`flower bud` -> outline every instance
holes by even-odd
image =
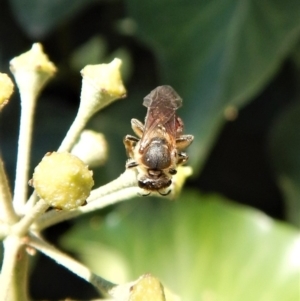
[[[144,274],[135,281],[115,286],[108,293],[117,301],[122,301],[126,300],[131,301],[180,301],[180,298],[162,285],[160,281],[155,277],[150,274]]]
[[[17,57],[13,58],[10,62],[10,67],[11,71],[14,75],[15,79],[21,95],[30,93],[36,97],[41,90],[49,79],[53,76],[56,71],[56,68],[53,63],[49,60],[47,56],[43,51],[42,45],[38,43],[35,43],[30,50],[24,53]]]
[[[114,59],[110,64],[88,65],[80,71],[83,78],[79,109],[76,117],[66,136],[60,146],[58,151],[70,151],[76,142],[77,139],[91,117],[97,112],[117,99],[122,98],[126,96],[126,91],[121,78],[120,67],[123,62],[119,59]]]
[[[107,64],[92,65],[88,65],[80,71],[83,78],[82,82],[81,99],[81,106],[88,112],[87,114],[91,116],[95,113],[115,100],[126,96],[126,90],[123,84],[121,76],[120,69],[122,62],[120,59],[115,58],[111,63]]]
[[[138,280],[131,288],[130,297],[129,301],[143,301],[141,300],[150,301],[154,300],[161,301],[165,301],[164,288],[163,286],[158,279],[149,274],[146,274],[141,277]]]
[[[84,204],[87,198],[90,194],[91,189],[94,184],[92,173],[80,159],[73,155],[67,152],[57,153],[59,152],[47,153],[35,169],[33,176],[32,184],[40,198],[44,199],[49,205],[58,209],[70,210],[78,207]]]
[[[11,80],[8,76],[7,74],[1,73],[0,74],[0,110],[7,104],[9,99],[11,96],[12,95],[14,86]]]
[[[102,165],[106,162],[107,158],[108,147],[107,142],[103,134],[90,130],[84,130],[81,134],[79,139],[72,149],[71,153],[78,157],[90,167],[92,168],[97,167]]]

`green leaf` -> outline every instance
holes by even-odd
[[[95,36],[94,36],[86,42],[78,47],[72,54],[70,58],[70,65],[75,71],[79,73],[81,69],[82,69],[87,65],[98,64],[103,61],[105,55],[107,51],[107,43],[105,39],[99,35]]]
[[[197,301],[213,300],[248,301],[295,301],[299,295],[300,259],[299,261],[300,243],[299,233],[293,228],[273,220],[256,210],[236,205],[218,196],[205,196],[190,192],[182,195],[179,201],[173,202],[161,199],[143,198],[119,206],[103,220],[94,216],[81,221],[63,238],[64,245],[76,252],[84,262],[98,274],[114,282],[122,283],[136,279],[141,275],[148,272],[159,278],[161,282],[184,300]]]
[[[77,13],[85,7],[92,4],[95,0],[63,0],[65,1],[57,0],[45,0],[41,1],[31,0],[10,0],[11,7],[14,14],[18,22],[22,28],[26,32],[28,36],[35,39],[39,39],[43,37],[47,34],[55,27],[59,24],[73,17]]]
[[[237,109],[248,102],[265,86],[299,39],[300,29],[300,1],[296,0],[278,1],[249,1],[222,0],[208,1],[154,0],[150,1],[126,0],[127,6],[130,15],[136,23],[136,36],[153,49],[160,63],[159,68],[162,83],[172,85],[184,99],[184,107],[178,114],[183,117],[188,133],[196,135],[195,140],[189,152],[193,166],[200,167],[225,120],[226,109]]]
[[[270,151],[274,166],[278,176],[278,180],[284,194],[287,206],[287,212],[289,220],[300,227],[300,141],[299,137],[300,127],[300,104],[296,103],[289,107],[284,113],[280,115],[273,127],[270,137]]]

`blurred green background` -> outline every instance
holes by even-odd
[[[195,174],[188,182],[185,190],[176,202],[146,198],[140,198],[72,222],[61,224],[46,231],[45,236],[54,243],[58,243],[111,281],[120,282],[131,280],[146,272],[151,272],[184,300],[231,300],[296,301],[300,299],[299,244],[300,208],[300,60],[300,0],[237,1],[229,0],[198,1],[162,0],[92,0],[2,0],[0,4],[0,72],[9,72],[9,60],[30,48],[33,42],[41,42],[50,58],[59,68],[57,76],[45,89],[38,104],[32,154],[32,169],[46,152],[58,148],[78,109],[81,77],[79,72],[85,65],[109,62],[116,56],[123,60],[122,73],[129,97],[115,103],[98,114],[91,120],[89,127],[104,133],[109,143],[109,159],[105,166],[94,171],[97,186],[116,178],[123,170],[126,158],[122,140],[126,134],[132,134],[130,118],[144,119],[146,110],[142,105],[142,98],[158,85],[167,84],[172,85],[183,99],[183,106],[178,112],[185,124],[186,133],[195,135],[194,143],[187,151]],[[31,295],[36,299],[55,299],[68,297],[86,299],[98,296],[94,289],[45,257],[40,255],[33,266],[30,284]],[[13,100],[2,112],[0,118],[0,149],[13,186],[19,118],[19,100],[16,92]]]

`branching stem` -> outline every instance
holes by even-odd
[[[58,152],[69,151],[70,151],[76,142],[81,133],[90,117],[90,115],[88,114],[83,114],[87,112],[83,111],[79,108],[77,115],[74,120],[66,135],[58,149]]]
[[[77,209],[69,211],[60,211],[52,210],[46,213],[40,217],[32,227],[32,230],[36,231],[40,231],[58,223],[64,221],[74,218],[83,214],[91,212],[108,206],[116,203],[121,202],[134,197],[138,195],[139,188],[135,187],[129,187],[102,197],[98,199],[88,202],[88,204]]]
[[[18,146],[16,173],[14,195],[13,203],[15,209],[17,213],[21,215],[23,212],[23,207],[26,201],[28,188],[28,178],[30,155],[30,151],[32,139],[32,133],[34,112],[36,103],[36,95],[35,95],[29,91],[26,91],[21,94],[21,113]]]
[[[28,255],[26,252],[25,247],[21,244],[20,239],[16,236],[10,235],[5,239],[3,243],[4,247],[4,255],[2,267],[0,277],[0,300],[11,301],[28,301],[27,292],[28,265]]]
[[[12,224],[18,220],[18,218],[14,211],[12,204],[12,198],[6,174],[5,173],[4,166],[2,161],[0,157],[0,210],[0,220],[8,224]]]
[[[71,257],[46,242],[40,238],[33,236],[28,237],[30,238],[26,238],[25,243],[30,246],[38,250],[54,260],[59,264],[63,265],[64,267],[68,269],[72,272],[85,280],[90,283],[97,288],[102,292],[108,293],[112,288],[116,286],[116,284],[110,282],[98,276],[85,266]]]
[[[44,200],[40,199],[31,210],[31,211],[26,214],[18,223],[13,226],[13,231],[14,235],[16,235],[20,237],[24,236],[28,231],[30,227],[34,221],[36,219],[46,211],[49,207],[49,206]]]

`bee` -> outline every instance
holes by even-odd
[[[172,184],[172,176],[177,173],[177,166],[183,164],[188,160],[188,155],[182,151],[191,144],[194,138],[192,135],[183,135],[183,121],[175,113],[178,108],[182,105],[182,99],[171,86],[163,85],[158,87],[150,92],[144,99],[143,104],[147,109],[147,114],[145,120],[145,124],[136,119],[131,119],[131,125],[134,132],[138,137],[130,135],[126,135],[123,141],[129,158],[126,164],[126,168],[137,168],[138,172],[138,186],[149,193],[143,195],[148,195],[152,192],[158,192],[160,195],[167,196],[172,190],[167,188]]]

